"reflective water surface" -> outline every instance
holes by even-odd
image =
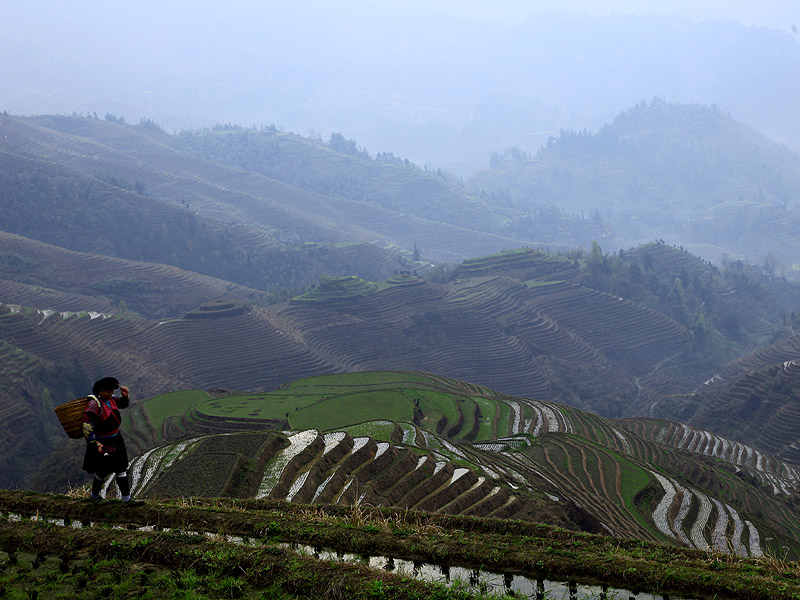
[[[508,573],[500,573],[449,565],[439,565],[384,556],[365,556],[299,544],[277,543],[279,547],[330,562],[346,562],[366,564],[372,568],[388,571],[423,581],[465,586],[476,592],[502,594],[515,598],[538,600],[690,600],[662,594],[638,593],[608,586],[585,585],[574,582],[561,582],[538,578],[530,578]],[[51,524],[75,528],[92,527],[105,524],[59,518],[52,518],[35,515],[28,517],[11,513],[3,516],[9,521],[16,522],[26,520],[46,522]],[[174,531],[189,535],[201,535],[209,539],[254,547],[265,546],[262,542],[242,536],[174,529]],[[111,528],[144,532],[171,531],[170,527],[156,528],[150,525],[138,526],[115,524]]]

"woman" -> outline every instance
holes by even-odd
[[[123,502],[127,504],[140,502],[133,501],[130,494],[130,484],[127,474],[128,458],[124,440],[119,430],[121,421],[120,410],[129,407],[129,389],[125,386],[120,386],[117,378],[107,377],[96,382],[83,416],[83,434],[87,441],[87,445],[82,468],[93,476],[91,498],[94,502],[101,500],[100,494],[105,478],[112,473],[116,473],[116,482]],[[116,388],[120,389],[121,396],[113,395]]]

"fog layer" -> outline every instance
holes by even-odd
[[[340,132],[373,152],[387,151],[464,175],[486,166],[491,152],[515,146],[534,151],[561,129],[596,130],[625,108],[658,95],[669,101],[713,104],[779,140],[800,147],[800,122],[795,117],[800,98],[800,45],[795,34],[722,20],[700,22],[672,16],[541,14],[522,21],[483,18],[475,7],[460,18],[444,3],[442,12],[365,2],[327,3],[238,3],[232,6],[180,1],[165,3],[84,2],[76,4],[48,1],[36,3],[9,2],[0,26],[0,51],[6,59],[0,86],[0,109],[17,114],[110,112],[136,123],[141,117],[154,119],[169,130],[205,126],[228,121],[244,125],[272,123],[300,134]]]

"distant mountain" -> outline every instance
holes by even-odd
[[[493,157],[494,169],[476,175],[470,182],[473,190],[504,200],[521,209],[553,204],[568,213],[579,212],[611,224],[612,228],[603,243],[624,248],[655,239],[666,239],[716,262],[723,258],[745,258],[760,265],[770,254],[791,274],[800,269],[797,259],[800,240],[800,156],[723,113],[720,109],[688,104],[672,104],[657,100],[630,108],[597,132],[563,131],[532,157],[516,149]]]
[[[637,105],[595,134],[564,132],[532,158],[517,148],[495,156],[493,169],[478,175],[465,185],[440,172],[427,172],[386,153],[371,157],[354,142],[336,133],[328,142],[281,132],[274,128],[244,129],[229,124],[209,130],[168,135],[150,121],[137,126],[84,117],[0,117],[7,145],[6,197],[15,207],[0,224],[5,230],[83,250],[125,252],[124,258],[164,262],[261,289],[297,289],[314,281],[323,272],[379,279],[410,265],[413,256],[432,262],[454,262],[522,245],[558,251],[587,246],[597,239],[607,248],[625,248],[656,239],[668,240],[716,262],[741,258],[790,277],[800,277],[798,254],[800,157],[717,110],[699,105],[673,105],[658,100]],[[112,205],[112,217],[134,228],[130,247],[102,246],[86,239]],[[62,214],[41,199],[57,193],[71,214]],[[84,200],[73,201],[85,187]],[[47,223],[48,216],[64,225]]]
[[[97,140],[36,126],[15,118],[0,116],[0,129],[5,143],[0,148],[0,199],[5,209],[0,214],[0,230],[74,250],[133,260],[166,263],[269,292],[298,293],[324,274],[344,272],[379,278],[402,266],[397,250],[389,251],[369,243],[378,237],[340,223],[339,230],[345,243],[339,246],[330,225],[317,215],[293,216],[295,209],[273,202],[274,190],[260,192],[266,199],[246,191],[235,193],[220,182],[209,183],[213,163],[194,164],[195,172],[169,164],[181,158],[148,137],[124,126],[85,119],[63,119],[66,125],[79,128],[85,125],[97,135]],[[241,203],[260,204],[261,221],[249,219],[233,207],[215,200],[222,197]],[[115,136],[124,138],[129,150],[113,151],[109,145]],[[156,163],[145,162],[145,151],[164,153]],[[248,176],[224,171],[219,176]],[[136,146],[144,153],[137,158],[134,153]],[[27,271],[27,266],[19,265],[17,271]]]

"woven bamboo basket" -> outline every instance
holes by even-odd
[[[86,407],[90,400],[90,397],[82,397],[62,404],[54,408],[56,414],[62,426],[69,437],[75,439],[83,437],[83,433],[82,418]]]

